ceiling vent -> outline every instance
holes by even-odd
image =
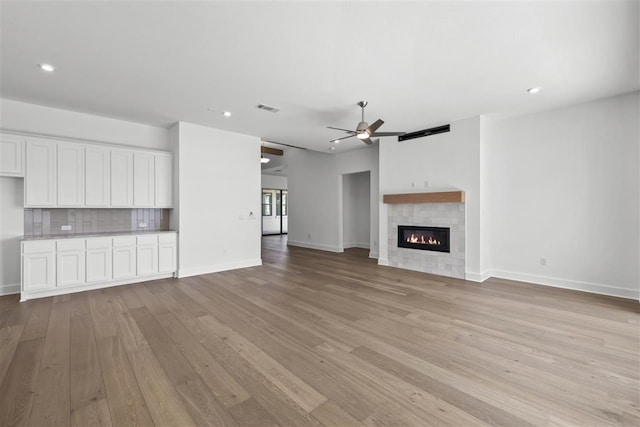
[[[276,113],[280,111],[280,109],[276,107],[264,104],[259,104],[255,107],[259,109],[260,109],[274,113]]]
[[[450,125],[448,124],[446,125],[440,126],[408,133],[399,136],[398,139],[400,141],[404,141],[424,137],[433,135],[441,133],[445,133],[450,131]]]

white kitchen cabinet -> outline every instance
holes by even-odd
[[[129,150],[111,149],[110,166],[111,207],[133,207],[134,186],[133,181],[134,178],[133,173],[133,152]]]
[[[56,287],[61,287],[78,286],[85,283],[85,239],[70,239],[68,240],[58,240],[56,244],[57,251],[56,254]]]
[[[111,281],[113,276],[112,257],[112,246],[111,242],[112,238],[108,237],[102,238],[92,238],[86,239],[86,280],[87,284]]]
[[[146,276],[156,274],[158,273],[158,235],[147,235],[143,236],[137,236],[136,268],[137,276]]]
[[[0,176],[20,177],[24,176],[24,165],[23,161],[24,157],[24,139],[17,136],[5,134],[0,134]]]
[[[158,235],[158,273],[170,273],[176,271],[177,253],[176,234],[172,233],[167,233]]]
[[[111,204],[111,152],[109,148],[99,146],[87,145],[85,148],[85,205],[88,207],[109,207]]]
[[[165,208],[172,207],[172,194],[173,172],[173,156],[170,154],[156,154],[154,160],[155,172],[154,170],[155,184],[155,206],[159,208]]]
[[[113,238],[113,247],[112,251],[113,261],[113,279],[128,279],[136,276],[136,240],[135,236],[120,236]]]
[[[55,257],[55,241],[29,241],[22,243],[22,292],[49,290],[55,287],[56,278]]]
[[[176,232],[165,233],[134,235],[126,235],[27,241],[22,241],[22,291],[21,300],[58,295],[113,286],[175,276],[177,263]]]
[[[84,196],[85,177],[84,158],[84,146],[80,144],[57,143],[57,162],[56,166],[57,172],[57,205],[63,207],[76,207],[83,206],[85,201]]]
[[[45,140],[29,140],[26,142],[25,183],[25,207],[47,207],[56,205],[56,142]]]
[[[154,156],[152,153],[136,151],[134,154],[134,207],[155,207],[155,193],[154,189],[155,185],[155,176]]]

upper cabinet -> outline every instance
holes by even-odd
[[[85,160],[85,149],[83,145],[75,144],[57,143],[57,205],[63,207],[80,207],[85,205],[85,195],[84,191],[85,183],[85,170],[84,166]]]
[[[24,157],[24,138],[12,135],[4,134],[0,134],[0,176],[24,177],[24,165],[23,161]]]
[[[156,207],[172,207],[172,192],[173,160],[173,156],[169,154],[155,154],[155,177],[154,175],[155,183],[155,203]]]
[[[57,198],[56,171],[56,142],[45,140],[26,141],[26,157],[25,180],[24,191],[25,189],[25,206],[32,207],[51,207],[56,206]]]
[[[133,191],[134,187],[133,180],[133,152],[129,150],[119,149],[111,149],[111,165],[110,169],[111,173],[111,207],[133,207]]]
[[[154,174],[154,153],[138,152],[134,152],[134,207],[155,207],[155,197],[154,187],[155,183]]]
[[[25,160],[25,207],[101,207],[124,208],[172,208],[173,157],[171,153],[111,147],[106,145],[90,144],[32,138],[27,138]],[[5,163],[3,150],[2,165]],[[13,152],[8,147],[6,152]]]
[[[88,207],[111,207],[111,153],[109,148],[97,146],[87,146],[85,149],[85,205]]]

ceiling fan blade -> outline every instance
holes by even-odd
[[[378,119],[371,125],[366,129],[369,134],[372,135],[373,135],[378,128],[385,122],[380,119]]]
[[[383,136],[398,136],[406,134],[406,132],[376,132],[371,135],[372,136],[380,137]]]
[[[368,145],[373,145],[373,141],[369,138],[365,138],[367,139],[361,139],[362,142]]]
[[[354,134],[346,136],[339,138],[335,138],[331,140],[330,141],[330,142],[341,141],[339,140],[355,137],[355,132]]]
[[[346,129],[339,128],[335,127],[327,126],[328,129],[331,129],[338,130],[346,132],[353,133],[355,134],[355,131]]]

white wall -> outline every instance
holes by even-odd
[[[288,189],[288,177],[275,175],[261,174],[261,182],[262,188],[275,189]]]
[[[370,249],[370,214],[371,208],[370,171],[357,173],[342,175],[343,191],[343,248],[357,247]]]
[[[261,264],[260,251],[260,200],[261,188],[260,165],[260,138],[254,137],[181,122],[178,126],[179,182],[179,276],[183,277]]]
[[[20,241],[24,232],[24,217],[23,178],[0,177],[0,295],[20,292]]]
[[[87,114],[4,99],[0,99],[0,128],[8,130],[62,137],[126,145],[151,149],[170,150],[168,130],[164,128]]]
[[[465,252],[466,266],[466,277],[471,280],[482,280],[480,256],[481,248],[480,215],[481,199],[480,172],[480,117],[468,119],[452,122],[450,132],[401,142],[394,138],[386,138],[380,142],[380,190],[381,194],[396,193],[411,193],[459,189],[465,192],[466,208],[466,248]],[[387,206],[380,202],[380,263],[384,265],[387,261]]]
[[[491,262],[494,276],[634,298],[639,298],[639,162],[639,98],[637,93],[536,114],[487,122],[488,185],[491,189],[490,198]],[[547,266],[540,265],[540,258],[545,258]]]
[[[342,206],[342,175],[352,173],[370,171],[371,177],[370,256],[377,257],[378,251],[378,213],[377,206],[379,197],[378,180],[378,146],[374,146],[338,154],[327,154],[306,150],[290,150],[288,162],[289,207],[289,244],[337,252],[343,252],[342,223],[343,219]]]

